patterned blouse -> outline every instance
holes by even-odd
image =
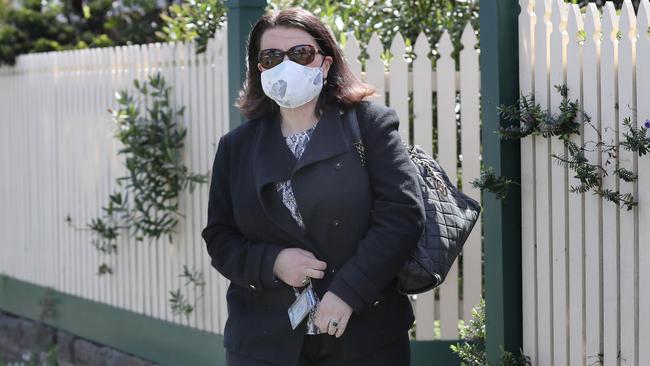
[[[275,183],[276,189],[280,195],[283,202],[300,228],[305,231],[305,227],[301,216],[298,210],[294,194],[292,189],[290,180],[287,180]],[[288,146],[296,158],[300,159],[305,149],[316,126],[316,123],[306,130],[286,136],[285,140]],[[320,332],[318,328],[315,324],[315,314],[317,307],[317,304],[308,315],[306,334],[311,335],[319,334]],[[320,299],[316,295],[316,304],[320,303]],[[297,297],[299,293],[294,289]]]
[[[294,195],[291,186],[291,181],[289,180],[280,182],[276,182],[275,186],[284,204],[289,210],[293,218],[301,229],[305,230],[304,224],[301,216],[298,210]],[[300,159],[310,139],[312,133],[315,129],[316,123],[306,130],[286,136],[285,140],[288,146],[296,158]]]

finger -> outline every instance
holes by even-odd
[[[335,335],[338,329],[338,327],[336,327],[332,326],[332,321],[330,320],[328,320],[328,334],[331,335]],[[335,320],[338,319],[334,317],[330,318]],[[341,324],[337,325],[340,326],[340,325]]]
[[[305,273],[305,275],[310,277],[320,279],[324,277],[324,272],[319,270],[311,269],[307,269]]]
[[[329,320],[331,317],[330,312],[323,308],[316,316],[316,323],[322,333],[328,333],[329,323],[328,325]],[[320,305],[319,308],[320,310]]]
[[[304,256],[306,256],[310,258],[316,258],[314,254],[306,250],[299,248],[295,248],[299,250],[297,251]]]
[[[327,267],[327,263],[323,261],[318,260],[314,258],[315,259],[306,261],[306,265],[310,268],[321,270],[325,270]]]
[[[347,326],[348,320],[349,322],[349,317],[343,317],[340,322],[339,327],[335,334],[336,338],[340,338],[344,332]]]
[[[308,284],[308,282],[304,282],[302,281],[306,278],[305,277],[301,277],[293,281],[291,285],[294,287],[303,287]]]

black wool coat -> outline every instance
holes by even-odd
[[[365,148],[367,167],[362,166],[352,141],[351,131],[342,115],[343,110],[335,102],[326,107],[301,158],[297,160],[286,144],[281,132],[278,114],[250,120],[220,137],[211,174],[207,224],[202,232],[213,267],[231,281],[227,293],[228,318],[225,326],[224,346],[235,352],[283,366],[296,365],[306,328],[306,318],[292,331],[287,311],[295,299],[293,288],[273,276],[273,265],[278,254],[283,248],[297,247],[310,251],[319,259],[328,263],[324,279],[312,279],[313,286],[320,298],[329,290],[353,307],[353,312],[345,331],[340,339],[345,360],[373,352],[408,331],[415,318],[409,299],[396,291],[396,274],[415,247],[423,231],[425,214],[414,167],[398,133],[399,120],[394,110],[375,102],[363,101],[355,106]],[[296,202],[306,228],[303,233],[283,204],[273,182],[291,179]]]

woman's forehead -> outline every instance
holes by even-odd
[[[318,48],[317,44],[311,35],[305,31],[301,29],[289,27],[284,27],[278,26],[266,30],[262,35],[260,43],[260,50],[268,49],[270,48],[279,49],[285,51],[294,46],[300,44],[310,44]]]

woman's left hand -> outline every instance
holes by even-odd
[[[353,310],[350,306],[332,292],[327,291],[319,303],[315,316],[315,323],[321,333],[327,333],[331,335],[335,335],[338,339],[343,334],[345,330]],[[338,326],[337,328],[330,326],[330,320],[338,320]]]

